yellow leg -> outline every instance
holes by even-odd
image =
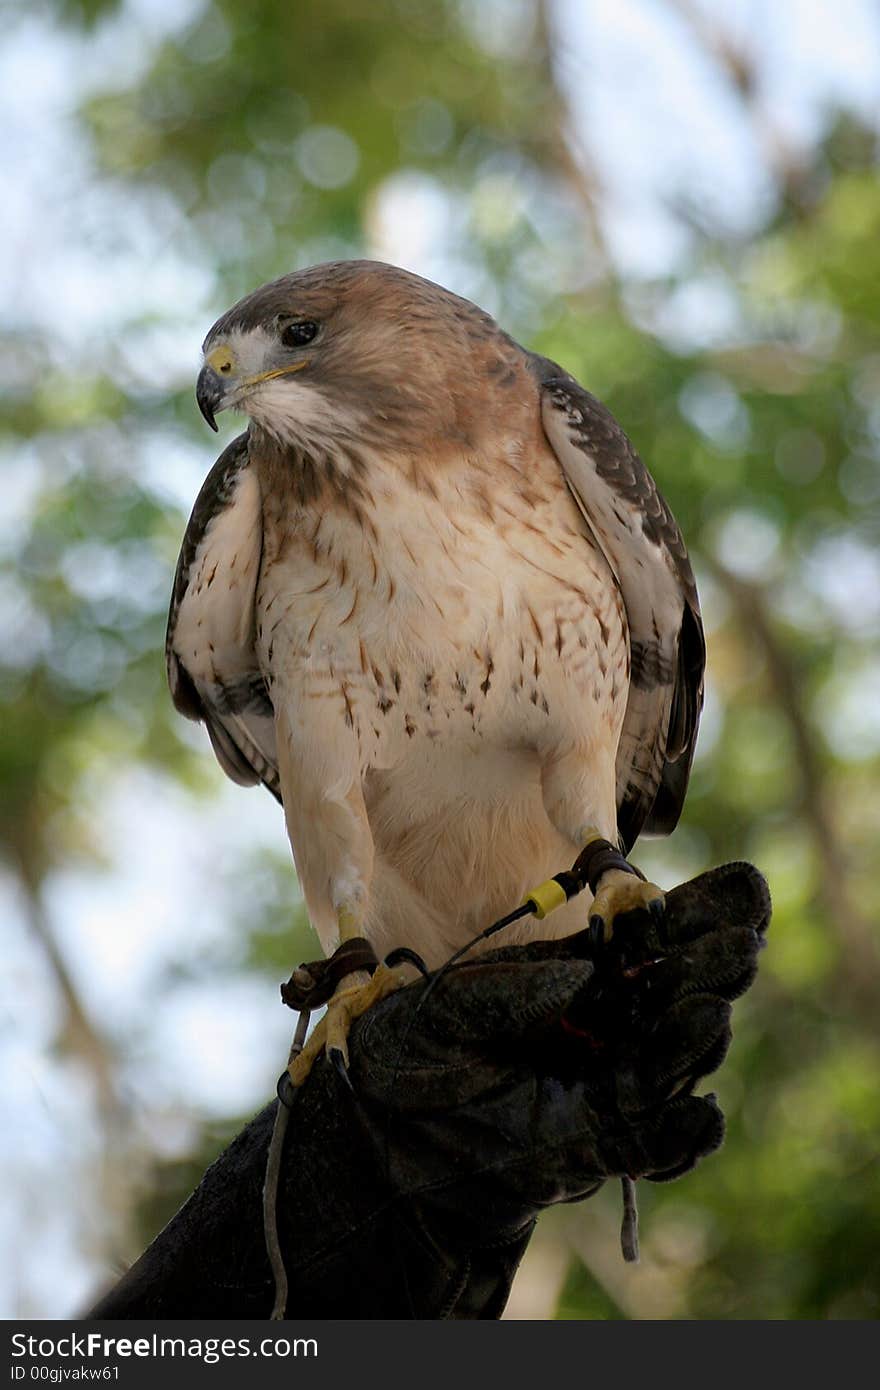
[[[345,903],[336,911],[340,942],[346,941],[362,934],[363,913],[355,903]]]
[[[615,866],[628,863],[597,828],[585,825],[577,836],[584,847],[570,873],[559,875],[539,885],[526,895],[522,903],[531,907],[536,917],[541,920],[573,897],[571,881],[575,882],[574,892],[579,892],[587,883],[592,884],[597,865],[596,855],[601,863],[610,857],[613,865],[600,872],[590,914],[591,934],[596,945],[611,938],[616,917],[634,910],[645,909],[656,917],[662,916],[665,906],[665,894],[658,886],[641,878],[637,874]]]
[[[293,1086],[299,1086],[304,1083],[316,1059],[325,1048],[329,1054],[336,1054],[347,1071],[349,1061],[347,1039],[352,1022],[377,1002],[405,984],[404,974],[395,972],[380,964],[372,976],[363,971],[352,972],[338,987],[328,1004],[326,1014],[319,1022],[300,1053],[289,1064],[288,1070]],[[362,914],[354,907],[346,904],[337,911],[340,940],[345,941],[361,935]]]
[[[655,885],[623,870],[612,868],[602,875],[590,911],[590,925],[603,941],[607,942],[613,935],[615,917],[636,909],[645,909],[656,915],[662,913],[665,903],[665,896],[662,889]]]
[[[319,1054],[326,1048],[328,1054],[337,1052],[346,1070],[349,1062],[347,1039],[352,1022],[368,1010],[372,1005],[401,987],[404,983],[403,976],[380,965],[367,983],[343,984],[329,1002],[326,1013],[310,1036],[303,1049],[288,1067],[293,1086],[302,1086]],[[358,979],[364,972],[357,972]]]

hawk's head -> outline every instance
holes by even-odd
[[[355,441],[412,448],[428,436],[436,442],[454,436],[459,444],[477,433],[486,413],[487,380],[495,390],[515,364],[521,371],[525,356],[482,309],[413,274],[378,262],[352,261],[319,265],[278,279],[248,295],[218,320],[203,344],[204,363],[198,379],[197,398],[203,416],[214,429],[216,412],[236,406],[282,444],[319,449]]]

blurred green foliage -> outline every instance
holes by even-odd
[[[645,1254],[679,1289],[679,1315],[702,1318],[876,1318],[880,1313],[878,1137],[880,1110],[877,830],[880,821],[876,545],[880,507],[880,199],[875,135],[841,112],[804,163],[774,167],[776,194],[766,224],[748,239],[690,218],[687,268],[657,281],[621,279],[602,235],[602,202],[585,159],[572,155],[555,38],[539,0],[509,6],[520,39],[490,45],[476,5],[416,0],[216,0],[153,52],[137,80],[92,94],[83,113],[100,181],[150,211],[170,199],[182,252],[214,273],[213,311],[269,277],[313,261],[371,252],[389,188],[402,178],[431,195],[458,287],[487,300],[509,332],[562,363],[609,404],[638,446],[678,516],[698,570],[709,625],[709,710],[683,823],[670,844],[646,844],[639,861],[663,883],[729,859],[749,857],[769,874],[776,910],[758,985],[737,1008],[735,1045],[718,1081],[730,1128],[724,1151],[679,1185],[642,1196]],[[208,447],[183,377],[162,397],[145,378],[106,360],[56,361],[38,334],[6,345],[19,370],[8,375],[3,451],[32,470],[35,495],[25,528],[0,558],[2,600],[18,614],[19,641],[0,658],[2,825],[10,862],[35,900],[53,868],[100,849],[89,835],[94,767],[140,759],[204,793],[216,785],[197,746],[170,711],[161,658],[165,606],[183,518],[141,475],[131,441],[161,429],[166,449]],[[229,908],[246,941],[241,967],[279,975],[291,961],[290,872],[263,861],[237,867]],[[567,1318],[639,1316],[638,1300],[624,1312],[585,1250],[572,1257],[558,1312]],[[216,1140],[156,1184],[143,1235],[182,1198]],[[68,24],[97,23],[115,5],[58,3]],[[725,330],[705,330],[705,295],[725,303]]]

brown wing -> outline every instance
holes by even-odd
[[[668,835],[679,819],[687,787],[702,706],[705,645],[695,581],[679,528],[646,468],[610,412],[557,365],[542,358],[531,359],[542,388],[542,416],[546,435],[558,458],[569,487],[618,581],[627,612],[631,658],[630,690],[617,759],[618,828],[627,851],[642,831]]]
[[[216,756],[227,775],[244,786],[262,782],[280,799],[273,709],[257,656],[254,639],[254,604],[262,552],[262,510],[256,472],[249,467],[248,438],[244,433],[229,445],[210,472],[198,496],[185,533],[175,575],[166,636],[166,668],[174,704],[183,715],[205,723]]]

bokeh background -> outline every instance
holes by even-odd
[[[640,846],[636,860],[666,887],[712,864],[746,856],[769,876],[776,911],[757,986],[737,1008],[734,1048],[717,1081],[730,1129],[725,1149],[680,1183],[642,1192],[643,1264],[634,1270],[619,1260],[617,1191],[545,1217],[515,1286],[510,1317],[870,1319],[880,1315],[880,1080],[877,845],[880,820],[880,529],[880,10],[864,0],[265,0],[5,0],[0,75],[4,170],[0,223],[2,450],[0,454],[0,656],[2,809],[0,1023],[0,1312],[7,1317],[71,1316],[155,1234],[232,1132],[270,1095],[291,1031],[276,990],[292,963],[317,952],[308,936],[278,809],[266,794],[225,784],[201,731],[174,716],[164,682],[162,640],[173,565],[188,510],[218,448],[195,410],[193,387],[203,332],[235,298],[272,276],[318,260],[365,255],[398,262],[484,304],[525,344],[559,360],[612,407],[650,465],[681,523],[698,571],[710,645],[707,706],[686,814],[672,840]]]

